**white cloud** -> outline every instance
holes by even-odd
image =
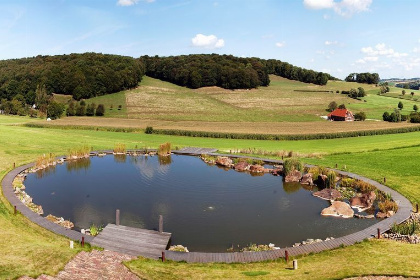
[[[203,48],[211,49],[220,48],[224,47],[225,43],[223,39],[219,39],[214,35],[209,35],[207,36],[202,34],[198,34],[193,38],[191,39],[193,46]]]
[[[369,11],[369,8],[373,0],[343,0],[336,2],[333,0],[304,0],[303,3],[306,8],[311,9],[317,10],[322,9],[332,9],[338,14],[342,16],[349,17],[356,13]],[[324,14],[324,19],[326,19],[325,16]]]
[[[329,46],[330,45],[336,45],[339,43],[336,41],[327,41],[329,40],[325,41],[325,45]]]
[[[364,64],[367,62],[363,59],[359,59],[354,63],[359,64]]]
[[[304,0],[303,2],[306,8],[311,9],[326,9],[333,8],[335,4],[333,0]]]
[[[275,44],[277,48],[278,46],[280,48],[285,46],[285,42],[278,42]]]
[[[117,3],[117,5],[122,6],[131,6],[138,3],[140,1],[138,0],[118,0]],[[148,3],[151,3],[155,1],[156,0],[141,0]]]
[[[381,44],[378,44],[374,47],[365,47],[361,49],[361,52],[369,56],[386,55],[391,55],[395,53],[395,51],[391,48],[387,48],[385,44],[383,43],[379,43]]]
[[[365,57],[362,59],[366,62],[373,62],[378,61],[379,57],[375,56],[367,56],[369,57]]]

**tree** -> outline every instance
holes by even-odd
[[[94,103],[90,103],[92,104],[87,105],[86,110],[86,116],[93,116],[95,115],[95,111],[96,105]]]
[[[402,102],[401,101],[398,103],[398,107],[401,111],[402,110],[404,106]]]
[[[53,101],[49,103],[47,107],[47,117],[53,119],[55,119],[60,118],[64,111],[65,107],[63,104]]]
[[[104,104],[99,104],[96,109],[96,116],[104,116],[105,110]]]
[[[418,107],[415,103],[415,105],[413,105],[413,109],[416,113],[418,111]]]
[[[353,88],[351,90],[350,88],[349,97],[353,98],[357,98],[358,96],[358,90]]]
[[[345,104],[340,104],[338,107],[338,109],[346,109],[346,108]]]
[[[68,106],[66,113],[67,116],[74,116],[76,113],[75,103],[72,101],[71,101]]]
[[[390,121],[390,114],[388,112],[384,112],[383,115],[383,120],[386,121]]]
[[[329,103],[328,107],[328,111],[331,112],[335,110],[336,108],[337,110],[337,106],[338,106],[336,102],[334,101],[333,101]]]
[[[86,107],[87,106],[78,104],[76,107],[76,116],[85,116],[86,114]]]
[[[358,97],[365,97],[366,95],[364,88],[360,87],[358,87]]]
[[[359,112],[355,114],[354,113],[354,117],[356,121],[365,121],[366,117],[366,114],[363,112]]]
[[[35,93],[36,97],[35,98],[35,103],[40,112],[45,113],[46,113],[47,107],[50,100],[50,96],[47,92],[47,90],[45,84],[41,85],[38,85]]]
[[[411,92],[411,96],[413,97],[415,93],[413,92]]]
[[[407,93],[406,92],[405,90],[402,90],[402,94],[403,96]]]

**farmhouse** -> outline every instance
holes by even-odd
[[[354,117],[351,111],[350,111],[346,109],[337,109],[335,110],[329,114],[328,113],[328,118],[329,120],[338,121],[354,121]]]

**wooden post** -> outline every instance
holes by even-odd
[[[287,263],[289,259],[289,255],[287,250],[285,250],[285,259],[286,263]]]
[[[116,211],[116,226],[119,226],[120,224],[120,211],[118,208]]]
[[[384,177],[384,183],[386,183],[386,177]]]
[[[16,163],[14,161],[13,166],[14,170],[16,167]]]
[[[83,248],[85,243],[84,236],[82,236],[82,237],[81,245]]]
[[[159,233],[162,233],[163,231],[163,216],[161,215],[159,215]]]
[[[380,229],[381,228],[377,228],[377,237],[379,240],[381,236]]]
[[[165,257],[165,253],[166,252],[162,251],[162,262],[165,262],[166,258]]]
[[[18,214],[17,213],[17,206],[15,204],[14,209],[14,215]]]
[[[419,213],[419,206],[417,202],[416,205],[416,213]]]
[[[293,260],[293,269],[296,270],[298,269],[298,265],[297,260]]]
[[[336,170],[338,168],[338,164],[336,164],[335,166]]]

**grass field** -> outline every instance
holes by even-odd
[[[325,140],[289,141],[261,141],[194,138],[136,133],[124,133],[101,131],[30,128],[17,125],[32,120],[28,118],[18,117],[0,116],[0,178],[11,168],[14,161],[18,165],[33,161],[40,155],[51,152],[57,155],[65,155],[70,148],[88,145],[95,149],[112,149],[116,143],[125,143],[127,148],[156,147],[162,143],[169,141],[176,147],[190,146],[213,147],[225,151],[248,148],[273,151],[284,150],[298,152],[303,155],[318,154],[320,158],[304,158],[304,162],[333,166],[337,163],[342,168],[345,164],[347,169],[377,180],[387,177],[387,184],[404,194],[413,202],[420,202],[420,188],[417,183],[419,181],[420,167],[417,163],[420,150],[420,132],[388,135]],[[264,271],[268,277],[281,278],[292,276],[297,278],[307,275],[315,279],[335,279],[346,276],[366,274],[384,274],[412,276],[420,276],[420,268],[411,263],[418,250],[418,246],[384,241],[380,242],[373,241],[312,256],[299,258],[301,270],[295,272],[288,270],[282,261],[261,264],[207,265],[192,265],[172,263],[163,264],[147,260],[138,260],[128,265],[144,279],[176,277],[183,278],[191,276],[200,279],[232,277],[244,277]],[[0,252],[7,252],[7,256],[0,259],[0,278],[9,279],[25,274],[36,275],[43,273],[54,274],[78,251],[69,251],[67,240],[56,236],[28,222],[24,217],[10,215],[12,209],[1,195],[0,206]],[[323,270],[324,265],[336,262],[334,269]]]

